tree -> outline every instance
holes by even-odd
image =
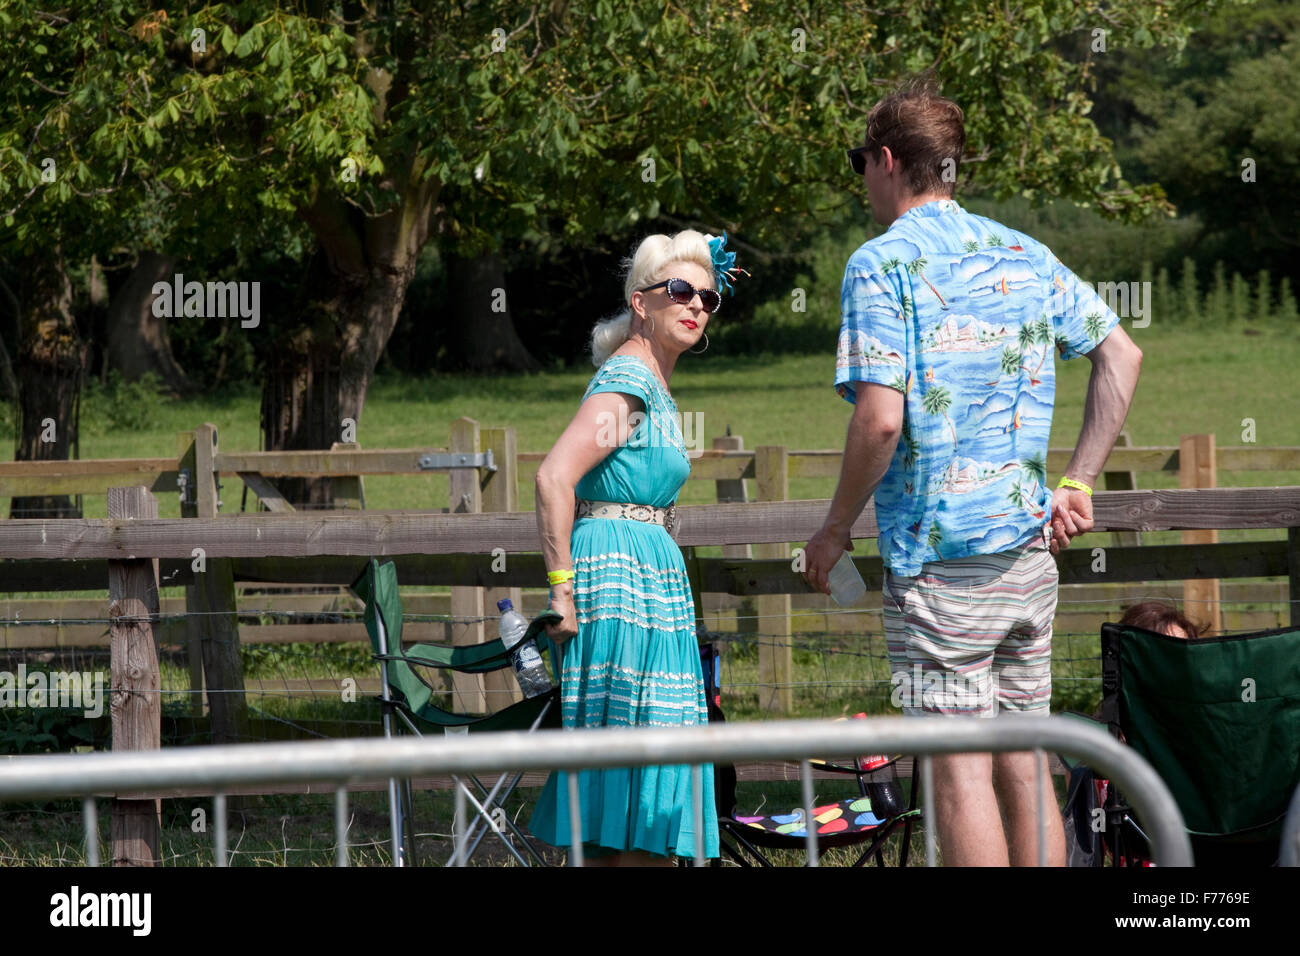
[[[129,382],[151,374],[174,392],[191,392],[194,387],[173,356],[169,338],[167,318],[153,308],[154,287],[159,282],[171,283],[177,264],[174,257],[145,249],[140,252],[136,263],[108,306],[105,368],[119,371]]]
[[[946,387],[941,385],[931,385],[925,392],[923,396],[923,409],[927,414],[936,415],[942,415],[949,427],[953,437],[954,451],[958,444],[954,425],[947,413],[952,401],[952,395]]]
[[[860,140],[864,116],[881,86],[930,66],[967,111],[969,144],[964,176],[996,193],[1062,196],[1131,219],[1167,209],[1158,187],[1128,187],[1087,113],[1089,62],[1067,60],[1050,42],[1089,27],[1091,11],[1052,0],[992,12],[981,0],[883,0],[871,7],[755,0],[745,5],[652,2],[421,4],[239,3],[206,5],[171,18],[161,9],[140,17],[122,0],[48,14],[33,0],[11,0],[0,20],[26,44],[3,65],[10,90],[39,82],[47,90],[0,132],[0,194],[11,241],[31,235],[32,208],[82,210],[105,222],[146,197],[158,205],[167,254],[213,254],[217,245],[235,246],[246,265],[257,260],[257,244],[275,237],[302,268],[300,301],[268,317],[257,337],[264,366],[264,436],[269,447],[329,447],[345,417],[361,422],[367,386],[403,303],[421,245],[435,235],[443,252],[468,259],[494,255],[506,239],[541,249],[595,233],[618,232],[652,219],[736,234],[758,261],[765,250],[798,247],[827,208],[852,199],[841,147]],[[1140,46],[1179,42],[1187,33],[1179,18],[1194,0],[1130,0],[1107,6],[1106,20]],[[30,143],[47,134],[63,174],[56,189],[43,189]],[[495,292],[472,277],[463,296],[486,322],[480,303]],[[438,325],[448,334],[465,311],[447,310]]]
[[[1102,132],[1116,142],[1116,153],[1136,181],[1159,181],[1181,214],[1199,220],[1200,230],[1190,251],[1205,265],[1222,258],[1229,267],[1247,273],[1263,268],[1298,278],[1294,223],[1300,208],[1297,160],[1300,150],[1296,99],[1300,84],[1300,6],[1288,0],[1210,4],[1194,21],[1195,30],[1177,57],[1155,60],[1143,51],[1118,47],[1097,61],[1094,115]],[[1242,165],[1247,158],[1254,160],[1252,175]]]
[[[1212,240],[1212,255],[1227,260],[1229,267],[1245,271],[1263,268],[1300,277],[1295,263],[1300,244],[1294,225],[1300,213],[1300,27],[1281,47],[1253,58],[1237,61],[1202,96],[1184,86],[1171,91],[1152,91],[1138,101],[1158,120],[1138,134],[1138,152],[1181,209],[1196,214],[1203,223],[1202,238]]]
[[[1012,346],[1005,346],[1001,354],[1000,365],[1001,373],[1005,375],[1010,375],[1019,370],[1022,359],[1022,353]]]

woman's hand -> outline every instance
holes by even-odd
[[[576,611],[571,586],[552,589],[549,604],[550,609],[563,616],[563,620],[555,624],[547,625],[546,632],[549,639],[558,645],[562,644],[578,633],[576,617]]]

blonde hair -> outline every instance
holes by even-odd
[[[695,230],[684,230],[672,236],[657,234],[648,236],[641,242],[632,256],[622,262],[625,276],[624,286],[625,310],[596,324],[591,335],[592,362],[599,368],[631,335],[631,299],[634,292],[663,279],[668,266],[673,263],[681,262],[698,264],[712,276],[714,271],[711,252],[705,235]]]

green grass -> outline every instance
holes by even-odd
[[[335,859],[333,794],[328,792],[315,795],[275,795],[229,798],[228,839],[232,866],[331,866]],[[0,805],[0,866],[38,866],[85,865],[85,851],[79,803],[59,802]],[[212,803],[208,798],[162,800],[162,854],[165,865],[212,866],[214,862]],[[385,792],[351,792],[348,799],[350,863],[359,866],[390,866],[389,819]],[[415,863],[422,866],[441,866],[452,855],[451,825],[455,799],[449,790],[414,792]],[[737,785],[737,808],[742,812],[783,812],[802,805],[801,785],[797,780],[763,781],[745,780]],[[531,810],[541,790],[521,787],[503,804],[510,819],[526,830]],[[517,866],[506,850],[489,833],[469,865],[481,867]],[[855,782],[815,779],[813,803],[819,805],[858,795]],[[110,803],[101,799],[98,818],[101,864],[111,852]],[[851,867],[863,848],[822,849],[821,866]],[[925,826],[918,821],[910,841],[909,866],[925,865]],[[763,850],[775,866],[803,866],[806,858],[802,850]],[[882,849],[885,866],[897,865],[902,838],[900,829]],[[549,865],[564,865],[566,851],[537,843]],[[1064,778],[1053,777],[1058,802],[1064,799]],[[910,799],[911,780],[899,779],[903,801]],[[942,866],[942,853],[936,848],[937,862]]]
[[[278,795],[230,798],[228,838],[232,866],[333,866],[335,859],[333,795]],[[79,804],[61,802],[0,806],[0,866],[81,866],[86,860]],[[164,865],[214,866],[212,803],[209,798],[162,800],[162,854]],[[355,792],[348,795],[350,864],[360,866],[391,865],[388,810],[385,792]],[[415,865],[442,866],[454,851],[450,834],[455,802],[451,791],[434,790],[414,793]],[[744,809],[763,807],[770,812],[798,807],[802,798],[798,781],[745,781],[737,787],[738,805]],[[518,866],[496,838],[488,833],[469,865],[483,867]],[[517,825],[526,828],[539,788],[519,788],[505,804],[505,811]],[[814,805],[856,795],[855,784],[816,780]],[[110,803],[100,800],[98,821],[101,864],[111,854]],[[823,850],[822,866],[850,866],[859,855],[849,848]],[[802,850],[764,852],[777,866],[801,866],[805,859]],[[924,829],[918,825],[911,836],[910,865],[924,865]],[[563,849],[536,844],[550,865],[562,865],[568,856]],[[882,851],[886,865],[896,865],[901,834],[893,837]],[[911,791],[903,780],[904,798]]]
[[[1126,425],[1136,445],[1177,445],[1180,435],[1213,431],[1220,446],[1242,445],[1243,419],[1254,419],[1258,446],[1300,446],[1300,417],[1290,412],[1300,405],[1300,349],[1294,329],[1271,325],[1206,329],[1153,322],[1149,328],[1130,331],[1145,355],[1140,385]],[[820,355],[684,357],[671,381],[674,396],[684,414],[703,414],[705,446],[729,427],[750,448],[766,443],[794,449],[841,449],[851,407],[833,393],[835,330],[828,317]],[[357,438],[366,449],[445,446],[452,421],[465,415],[487,426],[513,425],[521,451],[547,451],[573,414],[593,369],[579,367],[527,376],[477,377],[450,375],[417,379],[382,374],[372,387]],[[223,451],[258,450],[258,394],[251,391],[180,401],[159,398],[148,427],[82,432],[81,458],[170,456],[176,453],[176,432],[207,422],[217,424]],[[377,476],[366,479],[367,507],[423,509],[447,506],[447,481],[443,476]],[[1090,364],[1087,360],[1057,361],[1058,383],[1051,446],[1072,447],[1080,428]],[[1223,486],[1294,483],[1295,473],[1246,472],[1219,475]],[[791,481],[791,498],[827,497],[833,490],[833,479],[796,479]],[[684,504],[712,501],[712,482],[688,482],[681,499]],[[233,478],[222,483],[223,512],[239,511],[242,484]],[[1139,474],[1139,487],[1177,486],[1176,474]],[[86,497],[87,517],[105,516],[104,497]],[[176,498],[163,494],[159,507],[164,516],[177,513]],[[525,482],[520,489],[520,507],[532,507],[532,489]],[[94,395],[86,400],[88,416],[96,415]]]
[[[1300,374],[1296,329],[1279,321],[1207,327],[1156,319],[1148,328],[1129,331],[1145,355],[1140,386],[1126,425],[1135,445],[1175,446],[1183,434],[1214,432],[1220,447],[1243,444],[1243,419],[1252,419],[1259,446],[1300,446]],[[799,317],[802,355],[726,354],[726,342],[749,333],[743,328],[725,331],[704,358],[685,356],[671,381],[682,412],[704,415],[704,444],[730,427],[750,448],[770,443],[796,449],[840,449],[850,410],[831,390],[838,319],[835,267],[855,242],[820,254],[809,295],[809,315]],[[357,437],[365,448],[443,446],[453,420],[468,415],[486,426],[513,425],[521,451],[546,451],[572,415],[593,369],[576,366],[531,376],[477,377],[446,375],[416,379],[381,373],[371,390]],[[176,433],[207,421],[217,424],[223,451],[258,450],[258,394],[253,386],[180,402],[118,388],[92,390],[85,398],[81,458],[172,456],[177,453]],[[795,653],[797,715],[840,716],[859,712],[888,713],[888,678],[879,635],[822,635],[816,647],[799,646]],[[260,798],[249,802],[239,829],[232,825],[231,841],[241,865],[332,862],[332,804],[324,798]],[[48,864],[80,861],[80,824],[75,806],[0,807],[0,863]],[[1096,635],[1060,635],[1054,661],[1054,709],[1092,710],[1097,697]],[[249,662],[249,675],[334,678],[372,676],[369,663],[308,648],[282,647]],[[374,508],[436,509],[447,505],[447,481],[440,476],[366,478],[367,506]],[[724,667],[725,705],[732,720],[760,719],[756,651],[738,641],[731,644]],[[1089,361],[1057,362],[1058,381],[1052,447],[1072,447],[1081,425]],[[190,831],[189,813],[199,802],[167,801],[166,853],[176,862],[211,863],[210,836]],[[355,794],[357,862],[386,863],[386,817],[381,795]],[[290,719],[353,717],[358,712],[333,699],[278,701],[268,698],[254,702],[261,710]],[[1300,485],[1295,472],[1220,473],[1221,487]],[[449,820],[449,796],[436,794],[418,797],[420,819]],[[829,497],[834,480],[792,480],[791,498]],[[425,860],[447,855],[451,849],[435,824],[419,846]],[[680,501],[689,504],[713,501],[712,482],[688,482]],[[1277,540],[1281,531],[1221,531],[1221,541]],[[764,784],[747,796],[795,805],[799,797]],[[189,679],[182,664],[164,666],[164,689],[186,687]],[[232,478],[223,487],[223,512],[239,510],[242,485]],[[1177,487],[1175,473],[1138,475],[1141,488]],[[87,497],[86,515],[104,517],[105,498]],[[1179,533],[1144,534],[1147,544],[1177,543]],[[178,516],[176,496],[161,495],[161,514]],[[144,405],[129,417],[114,406],[126,397]],[[770,310],[759,319],[778,329],[789,320]],[[520,507],[532,508],[532,488],[520,488]],[[858,554],[875,554],[875,542],[859,542]],[[500,866],[506,859],[488,856],[484,862]]]

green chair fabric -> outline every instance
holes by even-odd
[[[1300,628],[1287,628],[1219,638],[1188,640],[1108,623],[1102,626],[1104,719],[1123,734],[1126,742],[1148,761],[1170,789],[1193,837],[1234,838],[1254,836],[1264,840],[1278,833],[1290,799],[1300,781]]]
[[[432,703],[433,690],[420,676],[416,668],[422,666],[450,669],[464,673],[486,673],[511,666],[509,653],[498,638],[476,645],[454,647],[428,644],[416,644],[404,649],[401,642],[403,614],[395,564],[390,561],[383,564],[372,558],[350,588],[365,604],[365,622],[376,660],[388,663],[388,681],[400,704],[411,717],[428,725],[431,729],[444,730],[449,727],[466,727],[477,731],[528,730],[554,693],[525,699],[494,714],[478,715],[453,713]],[[562,617],[549,609],[531,621],[524,640],[535,639],[540,652],[552,652],[544,628]],[[557,704],[548,710],[540,727],[557,727],[561,726],[560,709]],[[387,653],[383,653],[380,638],[381,621],[386,635]]]

